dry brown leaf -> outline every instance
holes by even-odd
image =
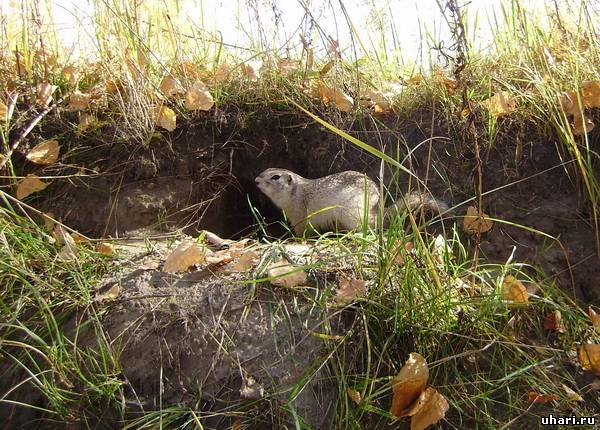
[[[27,160],[35,164],[42,165],[50,165],[55,163],[58,159],[60,150],[59,143],[57,140],[47,140],[37,145],[28,152],[26,156]]]
[[[235,419],[232,425],[231,430],[241,430],[243,429],[242,424],[242,422],[240,418],[235,418]]]
[[[174,111],[169,108],[165,106],[157,106],[154,110],[154,119],[156,124],[161,127],[169,131],[175,130],[176,126],[176,115]]]
[[[160,92],[166,97],[169,98],[174,96],[178,94],[183,94],[185,91],[181,83],[170,74],[164,77],[159,87]]]
[[[323,103],[328,104],[332,103],[334,105],[340,110],[344,112],[348,112],[352,110],[354,106],[354,102],[352,98],[346,94],[341,90],[336,88],[332,88],[320,82],[318,91],[321,99],[322,99]]]
[[[28,175],[17,183],[16,198],[21,200],[30,195],[34,193],[45,189],[49,184],[44,182],[40,180],[38,176],[34,175]]]
[[[241,70],[243,75],[251,81],[257,81],[260,76],[260,69],[263,63],[259,61],[248,61],[248,62],[241,64]]]
[[[421,84],[425,81],[424,77],[420,74],[415,74],[417,75],[414,75],[406,81],[408,85],[411,85],[416,86]]]
[[[392,379],[393,394],[392,405],[390,411],[392,415],[399,417],[407,416],[410,407],[419,397],[426,387],[429,375],[428,365],[424,357],[414,351],[409,355],[408,359],[397,375]]]
[[[76,244],[83,244],[88,242],[88,239],[84,236],[78,233],[75,232],[70,234],[73,240]]]
[[[115,282],[103,286],[99,288],[95,295],[94,302],[101,303],[114,300],[118,297],[121,291],[121,286],[119,282]]]
[[[114,248],[112,244],[105,242],[100,242],[95,246],[96,251],[104,255],[109,257],[114,255]]]
[[[507,91],[503,91],[493,95],[493,96],[486,100],[482,102],[483,106],[489,111],[491,115],[497,118],[513,113],[516,109],[516,101],[512,95]]]
[[[368,90],[365,94],[371,101],[373,105],[375,112],[389,112],[392,108],[392,99],[395,93],[389,92],[385,92],[374,90]]]
[[[278,286],[289,287],[295,287],[303,284],[307,281],[307,276],[305,272],[283,259],[269,265],[268,270],[268,277],[273,279],[270,280],[271,284]]]
[[[584,103],[586,107],[592,108],[596,108],[600,107],[600,81],[586,81],[582,83],[582,98]]]
[[[563,324],[561,312],[558,310],[554,310],[546,315],[543,323],[544,329],[549,330],[555,331],[559,333],[564,333],[565,331],[564,322]]]
[[[54,235],[56,239],[58,244],[65,244],[61,250],[58,255],[58,258],[64,261],[69,261],[73,260],[77,258],[77,252],[78,252],[76,243],[74,239],[70,233],[63,229],[63,226],[57,225],[54,231]]]
[[[436,68],[434,71],[434,76],[435,80],[438,84],[442,84],[448,93],[452,93],[458,86],[458,82],[455,80],[450,78],[446,75],[442,69]]]
[[[577,136],[585,134],[593,130],[595,126],[594,122],[590,119],[578,111],[573,116],[573,123],[572,130],[573,134]]]
[[[342,276],[339,281],[339,287],[336,291],[335,300],[338,302],[350,302],[354,301],[359,298],[366,296],[367,291],[366,286],[368,282],[363,280],[355,279],[348,279]]]
[[[347,389],[347,394],[356,405],[360,405],[361,401],[362,401],[362,397],[360,392],[354,389],[350,388]]]
[[[503,299],[515,302],[516,303],[528,303],[528,294],[526,288],[521,281],[517,280],[513,275],[507,275],[504,279],[502,286],[502,295]]]
[[[6,104],[1,100],[0,101],[0,121],[3,122],[7,122],[8,120],[8,108]]]
[[[579,359],[580,363],[584,369],[592,371],[596,376],[600,376],[600,344],[584,344],[579,347],[578,354]]]
[[[476,207],[472,206],[467,207],[467,212],[463,220],[463,229],[468,233],[472,234],[483,233],[489,231],[492,227],[493,223],[491,219],[483,211],[479,212]]]
[[[561,107],[564,111],[566,115],[573,115],[581,112],[578,106],[577,93],[574,91],[570,91],[564,92],[559,96],[559,103]]]
[[[198,110],[207,111],[211,109],[214,105],[214,101],[212,96],[205,84],[201,81],[196,81],[188,90],[185,95],[185,107],[190,110]]]
[[[551,394],[542,394],[538,393],[532,390],[528,392],[528,399],[529,403],[534,403],[545,404],[559,399],[557,395]]]
[[[47,82],[44,82],[37,85],[36,90],[37,97],[36,102],[37,105],[44,108],[48,106],[52,100],[52,95],[58,87],[54,85],[52,85]]]
[[[73,66],[66,66],[65,68],[64,66],[62,73],[63,77],[70,85],[74,85],[76,84],[79,77],[77,67]]]
[[[569,387],[563,383],[561,383],[562,386],[564,390],[567,395],[567,398],[571,401],[582,402],[585,400],[579,394]]]
[[[592,307],[590,307],[592,306],[588,307],[588,315],[592,323],[592,325],[595,330],[595,331],[600,332],[600,315],[594,311]]]
[[[415,406],[411,410],[409,415],[412,415],[411,424],[411,430],[423,430],[432,425],[440,421],[445,415],[449,408],[449,404],[444,396],[432,387],[428,387],[419,397]]]
[[[124,88],[124,85],[122,81],[118,80],[107,80],[105,83],[105,90],[110,94],[114,94],[123,92]]]
[[[91,114],[85,113],[81,113],[79,118],[79,122],[77,126],[78,133],[82,133],[91,128],[93,128],[98,125],[98,122],[95,116]]]
[[[243,253],[236,262],[233,266],[233,270],[237,272],[244,272],[251,269],[259,263],[260,257],[256,252],[252,251],[248,251]]]
[[[206,261],[205,252],[199,244],[193,241],[186,240],[181,243],[178,246],[166,259],[163,269],[166,272],[170,273],[186,271],[192,266]]]
[[[231,72],[231,66],[225,63],[222,63],[217,69],[214,75],[213,79],[215,83],[223,82],[224,81],[228,79]]]
[[[90,94],[80,93],[82,92],[76,91],[69,97],[69,103],[64,110],[71,111],[77,111],[84,110],[88,107],[90,103],[92,98]]]
[[[298,61],[288,58],[283,58],[277,59],[277,68],[283,76],[288,76],[299,70],[299,65]]]

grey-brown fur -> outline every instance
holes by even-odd
[[[369,226],[375,226],[377,218],[379,201],[379,190],[375,183],[363,173],[352,171],[346,171],[315,179],[308,179],[286,169],[270,168],[261,173],[255,180],[259,189],[272,200],[274,204],[284,211],[296,235],[302,235],[309,223],[318,230],[336,229],[341,230],[352,230],[361,227],[366,215]],[[386,214],[392,212],[422,208],[438,212],[447,210],[447,205],[424,193],[413,192],[400,199],[393,205],[385,209]]]

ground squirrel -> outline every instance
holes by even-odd
[[[375,226],[378,214],[379,190],[375,183],[365,174],[354,171],[346,171],[315,179],[308,179],[286,169],[270,168],[261,173],[255,180],[259,189],[272,200],[274,204],[284,211],[296,234],[303,235],[309,222],[317,230],[337,229],[342,230],[351,230],[361,227],[366,215],[369,226]],[[448,210],[447,205],[426,193],[413,192],[400,199],[393,205],[384,209],[386,215],[407,209],[413,210],[421,208],[437,212]]]

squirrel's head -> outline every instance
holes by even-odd
[[[272,200],[275,205],[282,209],[285,209],[292,202],[297,183],[298,175],[286,169],[273,168],[269,168],[255,178],[255,182],[259,189]]]

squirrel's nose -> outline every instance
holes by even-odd
[[[258,177],[256,177],[255,180],[256,185],[259,185],[260,182],[260,178]]]

